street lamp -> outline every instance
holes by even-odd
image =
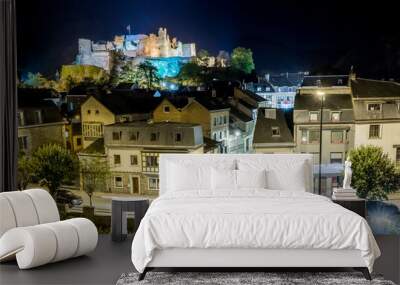
[[[319,148],[319,171],[318,182],[319,186],[318,190],[318,194],[321,195],[321,187],[322,179],[321,181],[322,175],[321,177],[322,159],[322,132],[323,116],[323,112],[325,96],[325,93],[321,91],[318,91],[317,94],[321,99],[320,112],[320,129]]]

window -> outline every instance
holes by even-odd
[[[87,114],[90,115],[91,114],[91,110],[89,110],[91,109],[87,110]]]
[[[280,136],[280,128],[278,127],[274,127],[270,128],[272,129],[272,136]]]
[[[340,121],[341,113],[339,112],[331,112],[331,121],[336,122]]]
[[[144,172],[158,172],[158,161],[159,153],[149,152],[142,152],[142,160],[141,158],[142,170]]]
[[[227,124],[227,116],[225,114],[224,119],[224,124]]]
[[[335,130],[331,131],[331,143],[334,144],[342,144],[344,142],[344,138],[343,131],[341,130],[336,130],[334,131]]]
[[[120,131],[118,132],[114,132],[112,133],[113,139],[114,140],[121,140],[122,134],[122,132]]]
[[[222,132],[219,132],[219,138],[222,139],[223,137]]]
[[[169,113],[170,111],[170,107],[168,106],[164,106],[163,109],[164,113]]]
[[[149,177],[148,179],[149,189],[152,190],[158,190],[159,188],[159,178]]]
[[[318,130],[309,130],[308,144],[309,143],[319,143],[320,131]]]
[[[120,155],[115,155],[113,156],[114,158],[114,165],[119,165],[121,163],[121,159]]]
[[[123,186],[123,178],[120,176],[115,176],[114,179],[114,184],[116,188],[122,188]]]
[[[18,137],[19,149],[21,151],[27,150],[28,148],[28,140],[27,136],[20,136],[22,137]]]
[[[18,114],[18,126],[24,126],[24,113],[21,111],[19,111]]]
[[[380,112],[381,110],[381,105],[383,104],[377,103],[368,103],[367,108],[368,111],[375,112]]]
[[[41,124],[42,122],[42,111],[40,110],[36,110],[34,113],[35,119],[34,119],[36,124]]]
[[[121,116],[119,121],[122,122],[128,122],[129,120],[129,116]]]
[[[217,134],[215,133],[213,133],[213,136],[214,140],[217,140]]]
[[[369,130],[369,138],[372,139],[380,138],[380,125],[370,125]]]
[[[95,114],[98,115],[99,115],[100,111],[99,113],[99,110],[95,110]]]
[[[131,165],[137,165],[138,163],[138,159],[137,155],[131,155],[130,157],[130,161]]]
[[[149,167],[158,167],[158,157],[156,156],[147,156],[146,159],[146,166]]]
[[[217,126],[217,119],[218,118],[214,117],[214,126]]]
[[[157,141],[158,139],[158,133],[151,133],[150,136],[150,140],[153,141]]]
[[[131,141],[135,141],[139,139],[139,132],[130,132],[129,134],[129,138]]]
[[[400,165],[400,147],[397,147],[396,150],[396,161],[395,161],[398,166]]]
[[[82,144],[82,139],[81,138],[77,138],[76,141],[77,146],[81,146]]]
[[[175,133],[175,142],[181,142],[182,138],[182,134],[180,133]]]
[[[101,123],[84,123],[83,126],[83,136],[86,137],[102,137],[103,135],[103,127]]]
[[[318,121],[318,118],[319,112],[309,112],[309,120],[312,121]]]
[[[307,130],[302,130],[301,133],[301,142],[302,144],[306,144],[308,141],[308,134]]]
[[[330,155],[330,163],[333,164],[337,163],[342,164],[343,160],[343,153],[339,152],[331,152]]]

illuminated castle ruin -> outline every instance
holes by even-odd
[[[176,61],[187,60],[192,57],[196,56],[196,49],[194,43],[188,43],[184,44],[175,38],[170,39],[168,34],[166,28],[159,28],[157,36],[156,34],[143,35],[145,34],[127,35],[115,36],[113,41],[94,42],[88,39],[79,39],[79,53],[76,58],[76,64],[93,65],[100,67],[110,72],[112,66],[111,51],[122,51],[127,58],[139,62],[141,58],[146,59],[151,59],[152,62],[157,61],[157,57],[164,62],[166,58],[176,58]]]

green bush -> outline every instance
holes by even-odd
[[[382,148],[374,146],[368,145],[366,146],[361,146],[355,149],[350,152],[350,159],[352,163],[352,168],[353,172],[352,179],[352,187],[357,190],[357,195],[361,198],[365,198],[371,200],[388,200],[388,194],[397,191],[399,188],[400,174],[393,161],[391,161],[387,154],[383,152]]]

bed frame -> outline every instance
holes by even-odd
[[[156,250],[152,259],[143,272],[139,276],[139,280],[143,280],[147,272],[154,269],[178,268],[191,269],[198,268],[214,270],[218,268],[228,268],[235,271],[249,271],[252,269],[263,271],[262,269],[274,269],[283,268],[287,271],[302,268],[313,270],[323,268],[329,269],[344,268],[352,268],[362,272],[367,281],[372,279],[359,250],[303,249],[271,249],[221,248],[216,249],[210,248],[205,249],[185,248],[172,248],[168,249]],[[311,154],[226,154],[222,155],[204,154],[162,154],[160,157],[160,195],[166,192],[168,176],[167,174],[168,164],[177,160],[187,159],[190,160],[208,160],[212,161],[222,159],[235,159],[245,156],[255,158],[270,156],[270,159],[291,159],[294,157],[305,162],[308,192],[313,192],[313,159]]]
[[[236,271],[261,271],[275,269],[284,269],[284,271],[290,271],[296,268],[320,269],[351,268],[362,272],[367,281],[372,279],[359,250],[339,250],[317,249],[238,249],[234,248],[220,249],[214,249],[172,248],[170,249],[156,250],[152,260],[145,269],[139,276],[139,280],[143,280],[147,272],[156,269],[184,268],[185,270],[189,269],[206,269],[212,271],[223,268]]]

